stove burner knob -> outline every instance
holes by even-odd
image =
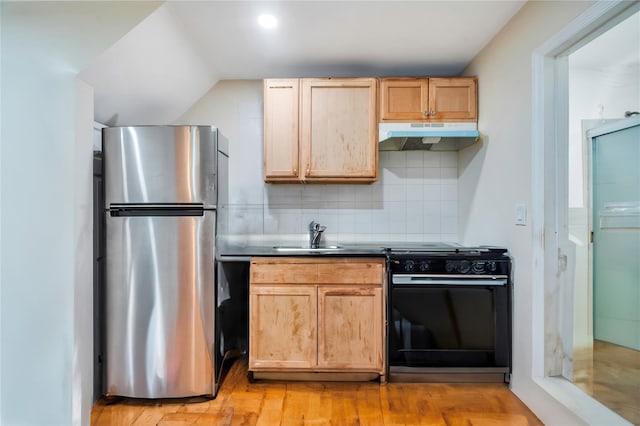
[[[486,266],[486,262],[482,261],[474,261],[472,264],[472,272],[478,274],[484,273],[487,265]]]
[[[429,265],[428,261],[424,261],[419,264],[419,270],[422,272],[426,272],[430,269],[430,265]]]
[[[497,268],[496,261],[472,261],[471,271],[476,274],[479,274],[495,272]]]
[[[410,272],[411,272],[414,270],[415,266],[415,262],[412,260],[406,260],[405,263],[404,267],[405,271]]]
[[[467,260],[462,260],[459,265],[458,272],[461,273],[466,274],[467,272],[468,274],[471,269],[471,262]]]
[[[445,265],[445,269],[447,273],[455,272],[456,270],[456,262],[452,261],[446,261]]]

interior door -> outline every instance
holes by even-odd
[[[612,126],[604,126],[604,130],[593,131],[597,136],[592,137],[593,161],[593,236],[594,338],[635,349],[640,351],[640,167],[640,116],[626,121],[624,125],[616,125],[612,131],[607,131]]]

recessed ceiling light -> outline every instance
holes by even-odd
[[[275,28],[277,25],[277,20],[273,15],[267,14],[263,14],[258,17],[258,23],[263,27],[268,29]]]

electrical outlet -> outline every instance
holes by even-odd
[[[515,205],[515,217],[514,221],[515,225],[519,225],[522,226],[526,225],[527,217],[527,210],[526,205],[522,204],[519,204]]]

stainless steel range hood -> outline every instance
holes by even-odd
[[[450,151],[456,151],[471,145],[477,141],[479,137],[476,122],[458,122],[456,123],[379,123],[379,150],[384,151],[413,150]]]

